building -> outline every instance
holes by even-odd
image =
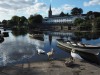
[[[57,15],[52,15],[52,10],[51,5],[50,5],[48,13],[48,17],[45,17],[43,21],[44,24],[73,24],[73,22],[74,22],[76,18],[80,18],[84,19],[85,17],[85,15],[75,15],[77,16],[70,15],[65,14],[67,15],[65,15],[62,11],[61,14]]]

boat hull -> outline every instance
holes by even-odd
[[[59,45],[68,49],[69,50],[75,49],[73,50],[75,50],[84,52],[89,53],[96,55],[98,55],[100,51],[100,47],[92,47],[94,48],[90,47],[81,47],[73,46],[70,44],[66,44],[68,43],[58,40],[57,41],[58,45]]]

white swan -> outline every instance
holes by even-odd
[[[49,59],[53,57],[54,53],[53,47],[50,52],[47,53]]]
[[[73,50],[72,48],[71,55],[73,59],[78,59],[83,60],[83,58],[79,55],[76,53],[75,52],[74,48]]]
[[[36,47],[36,49],[39,55],[40,54],[45,54],[45,51],[41,49],[38,47]]]

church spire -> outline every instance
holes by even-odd
[[[52,12],[51,8],[51,4],[50,3],[50,8],[49,8]]]
[[[50,5],[48,13],[48,16],[49,18],[53,16],[52,15],[51,4]]]

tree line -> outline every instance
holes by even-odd
[[[96,12],[90,11],[85,14],[83,14],[83,9],[81,8],[76,7],[72,9],[70,15],[69,13],[65,14],[62,12],[58,15],[63,17],[64,16],[71,16],[69,15],[75,16],[76,15],[80,16],[85,15],[86,16],[85,19],[79,18],[76,19],[73,24],[78,27],[79,27],[80,30],[83,30],[81,29],[85,30],[89,30],[94,29],[92,30],[100,29],[100,12]],[[34,14],[36,15],[30,15],[30,17],[28,19],[24,16],[18,17],[20,16],[16,16],[16,15],[11,18],[10,20],[4,20],[1,22],[4,26],[5,27],[11,27],[9,28],[16,27],[20,27],[27,26],[31,28],[37,27],[38,24],[41,25],[43,20],[43,19],[42,15],[38,14]]]
[[[96,31],[100,30],[100,12],[96,12],[91,11],[87,12],[86,17],[83,19],[81,18],[77,18],[74,22],[74,26],[75,24],[78,28],[79,27],[80,30],[90,30],[88,31],[92,30],[90,31]]]
[[[29,15],[31,16],[27,19],[25,16],[21,16],[21,17],[14,15],[16,16],[14,16],[9,20],[4,20],[1,22],[4,26],[5,27],[10,27],[10,28],[18,26],[19,27],[27,26],[31,26],[35,25],[35,23],[39,24],[37,23],[42,23],[43,17],[39,14],[35,14],[37,15]]]

